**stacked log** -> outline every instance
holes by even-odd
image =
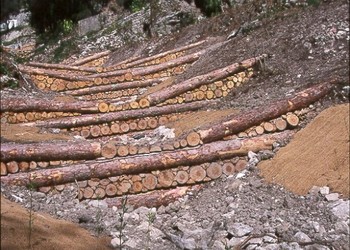
[[[81,113],[74,112],[48,112],[42,111],[44,112],[19,112],[21,113],[13,112],[5,112],[1,113],[1,120],[4,124],[6,122],[10,124],[29,122],[30,122],[49,119],[63,117],[81,116]]]

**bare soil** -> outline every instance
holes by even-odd
[[[280,150],[273,159],[261,162],[258,166],[261,171],[261,175],[267,182],[280,184],[289,190],[300,195],[306,195],[313,186],[329,186],[332,192],[341,193],[344,198],[349,198],[349,158],[350,152],[349,137],[349,104],[342,105],[331,107],[322,112],[308,125],[296,134],[291,142],[285,147]]]

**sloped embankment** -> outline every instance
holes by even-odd
[[[349,104],[345,104],[329,108],[318,115],[313,122],[312,122],[302,130],[296,134],[292,141],[286,147],[282,148],[272,160],[261,162],[259,166],[262,176],[269,182],[281,184],[291,191],[304,196],[314,186],[329,186],[333,192],[339,192],[345,197],[349,197]]]

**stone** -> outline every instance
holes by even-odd
[[[80,20],[78,23],[78,31],[80,36],[82,36],[88,33],[93,31],[97,31],[101,29],[102,28],[100,20],[100,15],[96,15]]]
[[[342,221],[335,223],[335,229],[338,235],[341,234],[349,235],[350,231],[349,230],[349,226],[345,221]]]
[[[278,250],[280,249],[278,244],[267,244],[269,245],[264,245],[266,246],[256,248],[256,250]]]
[[[184,249],[193,250],[191,249],[196,249],[197,247],[196,248],[196,243],[194,239],[193,238],[189,238],[187,239],[182,239],[182,244],[183,242]]]
[[[311,241],[310,237],[304,233],[299,231],[300,232],[298,232],[293,236],[294,240],[298,242],[299,243],[310,243]]]
[[[268,235],[267,235],[263,237],[263,242],[268,243],[276,243],[277,242],[277,238],[276,237],[272,237]]]
[[[330,189],[328,188],[330,187],[325,186],[324,187],[320,187],[320,194],[325,195],[329,194]]]
[[[261,245],[263,242],[263,238],[253,238],[249,240],[248,243],[250,244],[257,245]]]
[[[332,204],[331,212],[339,219],[343,220],[347,220],[349,217],[349,200],[346,201],[342,200],[338,200],[334,205]]]
[[[339,198],[339,194],[337,193],[332,193],[325,195],[326,200],[329,201],[337,201]]]
[[[224,243],[220,242],[222,241],[217,240],[215,241],[214,242],[212,248],[213,249],[220,250],[224,250],[226,249]]]
[[[240,238],[234,237],[229,240],[228,245],[228,246],[231,250],[232,247],[233,249],[241,244],[247,237],[247,236]]]
[[[93,207],[100,208],[107,208],[108,206],[107,202],[104,200],[91,200],[90,202],[89,200],[89,205]]]
[[[253,231],[253,228],[248,225],[246,225],[242,223],[228,223],[227,228],[227,232],[234,236],[235,237],[241,237],[245,236],[249,234]]]
[[[313,245],[309,245],[305,246],[304,250],[305,249],[306,250],[329,250],[331,249],[326,246],[318,244],[311,244]]]

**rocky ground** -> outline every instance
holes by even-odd
[[[32,202],[32,210],[50,213],[55,217],[71,221],[90,231],[93,235],[108,235],[112,238],[110,247],[119,247],[121,237],[124,249],[349,249],[349,194],[337,194],[326,185],[312,188],[309,192],[301,195],[294,194],[285,188],[282,183],[278,184],[269,183],[260,176],[259,162],[273,157],[284,144],[275,146],[273,151],[262,152],[257,155],[251,154],[248,168],[236,175],[203,185],[199,190],[194,190],[179,200],[165,207],[153,208],[140,207],[135,209],[129,206],[127,202],[123,213],[123,207],[108,207],[106,200],[86,201],[79,202],[75,197],[77,192],[72,188],[60,194],[45,195],[38,192],[32,192],[33,199],[29,199],[31,192],[25,188],[2,186],[1,191],[4,196],[28,208]],[[211,19],[203,20],[194,26],[188,26],[178,33],[144,42],[141,47],[148,51],[160,51],[183,45],[186,41],[212,37],[223,40],[233,31],[239,31],[236,36],[223,46],[202,58],[178,79],[205,73],[213,69],[263,53],[267,53],[271,56],[261,67],[260,74],[222,101],[217,103],[218,107],[248,109],[263,105],[273,100],[283,98],[311,84],[338,78],[343,80],[344,84],[326,98],[312,106],[311,111],[303,122],[303,127],[310,123],[322,110],[341,103],[349,103],[349,28],[348,1],[323,1],[319,6],[292,6],[282,10],[277,9],[258,15],[251,5],[240,6]],[[119,54],[121,59],[136,53],[135,45],[119,49],[126,52]],[[95,41],[85,48],[92,48],[96,45]],[[120,229],[121,217],[126,224]],[[109,37],[114,36],[106,36],[106,44],[110,43]],[[314,157],[319,157],[323,153],[317,152]]]

